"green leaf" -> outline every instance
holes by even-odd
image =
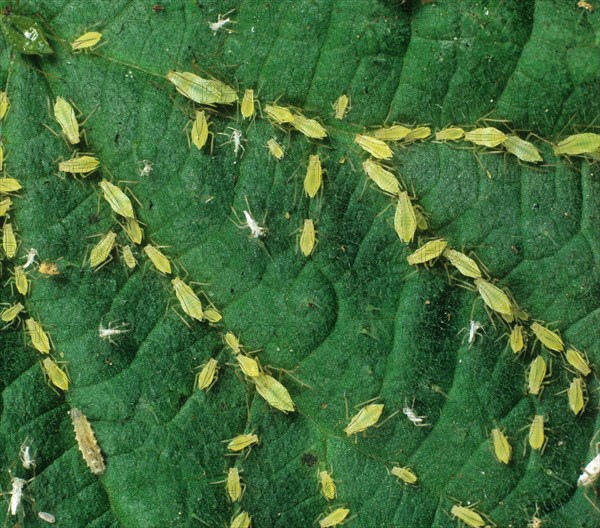
[[[308,1],[165,2],[163,11],[144,1],[85,2],[21,1],[20,14],[40,13],[48,25],[55,55],[31,60],[14,42],[0,41],[0,79],[13,105],[0,125],[8,173],[24,184],[11,213],[21,241],[18,260],[33,246],[44,260],[58,261],[62,275],[47,278],[34,271],[26,308],[53,337],[55,359],[67,361],[72,384],[67,394],[56,394],[44,382],[37,355],[20,329],[8,328],[1,333],[0,362],[2,397],[0,444],[2,467],[25,479],[34,476],[18,462],[19,447],[26,437],[36,452],[36,476],[24,490],[37,510],[53,512],[60,527],[224,526],[243,508],[257,527],[305,527],[329,508],[317,486],[317,470],[330,469],[337,484],[336,506],[350,508],[349,526],[456,527],[448,512],[455,503],[473,504],[500,526],[526,526],[536,511],[547,526],[593,527],[600,521],[595,491],[576,488],[577,477],[596,452],[590,443],[599,426],[596,369],[599,363],[600,235],[598,167],[581,158],[555,159],[550,146],[532,137],[546,163],[537,168],[501,154],[480,153],[431,140],[396,149],[393,165],[430,217],[430,234],[476,255],[534,318],[558,328],[565,341],[587,352],[595,374],[587,378],[589,401],[583,417],[572,416],[564,392],[573,377],[555,355],[551,380],[540,398],[525,395],[525,369],[534,356],[513,357],[499,318],[491,325],[475,293],[456,285],[441,264],[413,271],[405,259],[418,246],[402,244],[394,231],[391,199],[367,185],[360,165],[366,156],[352,140],[364,127],[395,123],[472,126],[484,115],[506,120],[524,139],[530,131],[552,142],[592,125],[599,114],[599,16],[560,0],[485,2]],[[217,327],[187,319],[189,329],[170,308],[179,308],[169,279],[156,273],[138,247],[141,267],[129,273],[119,255],[96,273],[82,262],[99,235],[113,228],[121,245],[129,242],[97,188],[102,177],[128,185],[141,204],[133,203],[149,241],[162,247],[186,281],[196,281],[225,317]],[[195,109],[164,77],[171,68],[214,77],[233,87],[254,89],[263,105],[276,99],[324,122],[331,138],[318,144],[271,126],[265,118],[244,123],[234,107],[209,111],[215,138],[213,152],[189,147],[183,130]],[[57,177],[57,158],[71,158],[72,148],[41,125],[59,130],[46,108],[59,95],[74,101],[84,114],[87,142],[81,148],[100,158],[101,170],[81,180]],[[221,339],[228,329],[288,388],[298,412],[285,414],[272,409],[238,373]],[[106,473],[92,476],[78,451],[67,410],[77,406],[89,417],[106,460]],[[382,426],[348,439],[345,399],[353,406],[377,396],[385,406]],[[309,155],[317,152],[326,171],[322,196],[309,201],[301,188]],[[194,369],[213,356],[221,365],[218,381],[208,393],[193,390]],[[523,447],[534,414],[546,416],[548,443],[543,455]],[[246,457],[228,458],[223,440],[254,431],[262,440]],[[240,507],[230,505],[222,481],[231,465],[237,466],[247,487]],[[315,220],[318,244],[310,259],[297,250],[297,232],[306,217]],[[251,239],[231,221],[248,209],[269,230],[265,240]],[[72,55],[69,42],[93,27],[107,43],[95,52]],[[496,461],[488,436],[495,426],[504,430],[514,450],[508,465]],[[114,344],[98,339],[98,326],[127,322],[131,331],[114,337]],[[344,121],[334,120],[332,105],[342,92],[352,96],[352,108]],[[419,480],[408,487],[386,472],[395,464],[412,468]],[[486,332],[469,348],[464,332],[472,318],[482,322]],[[400,411],[406,402],[432,426],[415,428]],[[233,128],[243,130],[245,151],[237,159],[228,140]],[[287,154],[277,163],[265,146],[275,136]],[[232,22],[214,34],[208,25],[231,8]],[[30,502],[23,501],[26,526],[42,526]],[[15,302],[9,284],[1,290],[2,302]],[[144,159],[153,162],[153,173],[139,177]],[[13,264],[2,261],[2,281],[9,279]],[[3,490],[10,489],[10,474],[2,471]]]
[[[27,55],[37,55],[42,56],[54,53],[47,41],[43,31],[37,22],[27,17],[12,14],[0,17],[0,27],[5,37],[17,52]]]

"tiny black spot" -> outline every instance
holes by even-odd
[[[538,210],[540,207],[540,205],[536,203],[535,202],[532,206],[533,211],[534,210]]]
[[[152,209],[154,207],[154,203],[150,200],[149,199],[148,209]]]
[[[100,218],[98,214],[94,214],[89,217],[89,223],[91,224],[95,224],[99,222]]]
[[[303,464],[304,464],[309,467],[311,467],[315,465],[318,461],[318,457],[313,453],[307,452],[302,455],[301,459]]]
[[[115,136],[114,140],[115,144],[117,144],[120,136],[120,133],[117,133]]]
[[[235,292],[234,288],[230,288],[230,294],[234,294]]]

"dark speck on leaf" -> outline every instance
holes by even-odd
[[[301,459],[303,464],[304,464],[309,467],[310,467],[314,466],[317,462],[318,461],[318,457],[313,453],[307,452],[302,455]]]
[[[148,205],[148,209],[150,209],[150,210],[154,207],[154,203],[150,200]]]

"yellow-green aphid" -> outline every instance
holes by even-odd
[[[376,424],[382,415],[384,408],[384,404],[368,404],[363,407],[351,420],[349,424],[344,428],[344,432],[349,436],[359,433]]]
[[[241,351],[241,346],[238,339],[233,333],[228,331],[225,335],[224,338],[225,344],[231,349],[234,354],[239,354]]]
[[[131,247],[128,245],[126,245],[122,247],[122,253],[123,259],[125,263],[129,269],[134,269],[137,264],[137,260],[133,254]]]
[[[414,211],[417,222],[417,228],[422,231],[426,231],[429,227],[428,216],[425,212],[422,207],[418,206],[413,206]]]
[[[591,370],[585,354],[576,349],[572,347],[567,349],[565,356],[568,363],[584,376],[588,376],[591,372]]]
[[[315,246],[316,240],[315,230],[314,223],[311,219],[305,219],[304,222],[300,238],[300,247],[303,254],[307,257],[313,252]]]
[[[294,412],[295,409],[293,401],[286,388],[277,380],[269,375],[260,373],[252,380],[255,384],[258,394],[273,407],[285,413]],[[241,354],[235,356],[239,359],[243,355]]]
[[[357,134],[354,141],[357,144],[364,150],[377,159],[389,159],[393,157],[393,152],[389,146],[381,140],[371,136],[365,135]]]
[[[279,124],[290,123],[294,121],[294,115],[288,108],[275,105],[265,105],[265,111],[269,118]]]
[[[4,159],[4,152],[3,147],[0,143],[0,173],[3,169]]]
[[[12,201],[9,197],[7,197],[1,200],[0,201],[0,217],[5,216],[6,216],[13,202]]]
[[[77,51],[91,48],[97,44],[102,38],[102,34],[98,32],[86,32],[71,43],[72,51]]]
[[[521,325],[517,324],[512,328],[509,340],[512,351],[516,354],[522,351],[525,345],[524,344],[523,329]]]
[[[166,78],[173,83],[179,93],[199,104],[231,104],[238,101],[238,96],[234,89],[220,81],[204,79],[190,72],[177,72],[172,70],[167,73]]]
[[[105,262],[108,258],[113,248],[117,236],[115,232],[110,231],[101,238],[101,239],[92,249],[90,256],[90,265],[92,268],[96,268]]]
[[[26,272],[22,266],[14,266],[14,281],[18,292],[23,296],[27,295],[29,287],[29,282],[27,278]]]
[[[465,136],[465,132],[462,128],[456,127],[449,127],[435,133],[435,139],[438,141],[455,141],[459,140]]]
[[[1,90],[0,95],[0,121],[4,118],[7,113],[10,106],[10,102],[7,93]]]
[[[203,366],[202,370],[197,374],[196,380],[197,388],[201,390],[205,390],[208,391],[215,384],[217,380],[218,366],[218,361],[213,358],[210,358],[207,363]]]
[[[509,135],[502,144],[505,149],[522,161],[535,163],[543,161],[539,151],[533,144],[514,135]]]
[[[348,515],[350,510],[346,508],[337,508],[319,521],[320,528],[329,528],[337,526],[343,523]]]
[[[543,382],[546,376],[547,368],[546,362],[542,356],[537,356],[532,362],[529,368],[528,383],[528,392],[531,394],[538,395],[541,391],[543,386]]]
[[[151,245],[152,244],[148,244],[143,248],[146,254],[158,271],[165,274],[171,274],[171,265],[169,259],[157,248]]]
[[[33,347],[37,350],[42,353],[49,354],[50,350],[50,343],[49,339],[47,335],[40,324],[32,318],[28,318],[26,321],[27,330]]]
[[[501,462],[505,464],[509,464],[512,454],[512,449],[509,443],[507,438],[501,430],[497,428],[492,430],[492,435],[495,455],[497,459]]]
[[[64,391],[67,391],[69,386],[69,379],[66,373],[50,358],[44,358],[42,362],[44,371],[50,380],[53,385],[59,388]]]
[[[311,199],[314,197],[320,188],[322,183],[322,177],[323,171],[319,155],[310,155],[306,176],[304,182],[304,189]]]
[[[384,167],[370,159],[367,159],[363,164],[363,168],[368,177],[372,179],[381,190],[390,194],[397,195],[400,193],[400,185],[397,179],[393,173],[385,169]]]
[[[0,178],[0,193],[10,193],[18,191],[22,188],[21,184],[14,178],[8,177]]]
[[[465,133],[465,140],[478,145],[489,147],[496,147],[505,141],[507,137],[503,132],[493,127],[488,127],[486,128],[478,128]]]
[[[514,314],[511,301],[506,293],[489,282],[481,278],[478,278],[474,281],[480,295],[487,306],[494,311],[512,318]]]
[[[540,450],[543,446],[545,441],[544,426],[544,419],[543,415],[535,415],[530,427],[528,438],[529,443],[532,449],[536,450]]]
[[[242,485],[238,469],[234,467],[228,469],[228,475],[226,481],[226,490],[232,502],[240,500],[244,490],[244,486]]]
[[[217,323],[222,320],[222,316],[221,314],[216,308],[212,307],[209,307],[204,310],[204,319],[205,319],[210,323]]]
[[[383,141],[399,141],[405,138],[411,132],[410,128],[400,125],[393,125],[389,127],[384,127],[371,131],[369,134],[376,138]]]
[[[176,295],[184,312],[191,317],[199,321],[203,321],[203,311],[201,302],[190,286],[186,284],[179,278],[175,277],[172,282]]]
[[[259,443],[259,437],[255,434],[243,434],[237,436],[230,441],[227,446],[228,450],[236,452],[242,451],[248,447]]]
[[[465,507],[460,505],[454,505],[451,510],[452,515],[457,518],[468,526],[472,528],[480,528],[486,526],[486,523],[479,513],[478,513],[469,507]]]
[[[397,477],[407,484],[415,484],[417,481],[417,477],[415,473],[409,467],[403,467],[395,466],[390,470],[391,474]]]
[[[78,144],[80,141],[80,135],[79,126],[74,109],[69,102],[60,96],[56,98],[54,106],[54,115],[63,132],[71,144]]]
[[[230,528],[250,528],[251,524],[251,516],[249,516],[247,512],[243,511],[233,519],[231,523]]]
[[[592,133],[582,133],[569,136],[554,147],[554,154],[558,156],[561,155],[571,155],[588,154],[600,149],[600,134]]]
[[[241,114],[244,119],[248,119],[253,117],[255,113],[255,106],[254,89],[246,89],[241,103],[240,110]]]
[[[130,200],[122,190],[117,186],[104,179],[98,184],[103,192],[104,197],[115,213],[116,213],[127,218],[134,218],[133,208]]]
[[[535,322],[531,324],[531,329],[544,346],[550,350],[560,352],[564,350],[564,346],[563,342],[561,338],[558,334],[539,324]]]
[[[407,262],[411,265],[421,264],[426,263],[439,257],[447,246],[447,242],[443,239],[437,239],[428,242],[421,246],[417,250],[407,257]]]
[[[59,171],[76,174],[84,174],[86,175],[96,170],[100,164],[99,160],[92,156],[85,155],[83,156],[77,156],[65,161],[59,163]]]
[[[279,160],[282,159],[285,153],[283,149],[274,138],[270,138],[267,143],[267,145],[272,156]]]
[[[257,361],[250,357],[240,353],[241,354],[236,355],[236,359],[243,373],[247,376],[251,378],[256,378],[260,373],[260,369]]]
[[[586,388],[585,383],[582,378],[576,376],[571,383],[567,391],[568,398],[569,402],[569,406],[572,412],[576,415],[578,415],[583,412],[586,404],[586,400],[585,393]]]
[[[431,134],[431,129],[428,127],[418,127],[414,129],[411,129],[409,133],[405,136],[404,141],[410,141],[423,140],[428,138]]]
[[[472,259],[466,255],[450,248],[446,248],[442,253],[444,257],[448,259],[453,266],[457,268],[462,275],[473,278],[481,278],[482,276],[481,271],[477,263]]]
[[[18,245],[15,233],[11,222],[5,222],[3,225],[3,238],[2,243],[3,249],[8,258],[12,259],[16,253]]]
[[[19,314],[25,309],[22,303],[19,302],[15,304],[4,309],[0,314],[0,319],[4,322],[9,323],[16,319]]]
[[[138,222],[135,218],[126,218],[124,228],[130,240],[136,244],[141,244],[143,237],[143,231]]]
[[[417,227],[417,221],[414,209],[408,193],[405,191],[399,194],[398,202],[395,213],[394,224],[394,228],[401,240],[407,244],[411,242],[414,237]]]
[[[207,141],[209,132],[209,124],[206,118],[205,111],[204,110],[200,111],[196,111],[196,117],[192,124],[191,137],[192,142],[196,147],[199,150],[203,148]]]
[[[335,116],[336,119],[341,120],[345,117],[346,113],[347,113],[350,100],[347,95],[343,94],[338,98],[334,104]]]
[[[328,136],[324,127],[317,121],[306,117],[301,114],[295,114],[291,125],[297,130],[307,137],[315,139],[322,139]]]
[[[322,494],[328,501],[336,499],[337,493],[335,483],[329,472],[324,470],[318,472],[318,476],[320,481]]]

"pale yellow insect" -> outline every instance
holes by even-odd
[[[295,407],[292,399],[284,385],[270,375],[260,373],[252,380],[255,384],[258,394],[273,407],[285,413],[294,412]],[[235,356],[239,359],[243,355],[241,354]]]
[[[127,195],[117,186],[104,179],[103,178],[99,184],[105,199],[113,210],[117,214],[127,218],[135,218],[131,201]]]
[[[529,326],[536,336],[542,343],[544,346],[550,350],[560,352],[564,350],[564,346],[563,342],[561,338],[558,334],[539,324],[535,322]]]
[[[22,266],[14,266],[14,281],[18,292],[23,296],[27,295],[29,287],[29,282],[27,278],[26,272]]]
[[[280,106],[274,105],[265,105],[265,111],[269,118],[279,124],[290,123],[294,121],[294,115],[288,108]]]
[[[0,178],[0,193],[12,193],[17,191],[22,188],[21,184],[14,178],[8,177]]]
[[[133,254],[131,247],[128,245],[126,245],[121,248],[123,259],[125,263],[129,269],[134,269],[137,264],[137,260]]]
[[[209,391],[216,382],[218,378],[217,376],[218,372],[218,361],[213,358],[210,358],[207,363],[203,366],[202,370],[196,375],[196,385],[198,389]]]
[[[571,347],[566,350],[565,356],[568,363],[584,376],[588,376],[591,372],[588,360],[584,353],[581,352],[573,347]]]
[[[407,484],[415,484],[418,480],[416,475],[412,469],[405,467],[394,466],[391,470],[390,473],[400,479]]]
[[[164,274],[171,274],[171,265],[169,259],[157,248],[148,243],[144,248],[144,251],[155,267],[158,271]]]
[[[238,101],[238,96],[234,89],[218,80],[210,79],[212,80],[204,79],[190,72],[177,72],[172,70],[167,73],[166,78],[173,83],[179,93],[199,104],[231,104]]]
[[[253,117],[255,113],[255,104],[254,89],[246,89],[241,103],[240,110],[241,114],[244,119],[248,119]]]
[[[336,499],[337,493],[335,483],[329,472],[324,470],[318,472],[318,477],[320,481],[322,493],[326,500],[330,501]]]
[[[571,383],[567,391],[568,399],[569,403],[569,407],[574,414],[578,415],[584,411],[586,403],[586,397],[585,395],[586,387],[585,383],[582,378],[576,376]]]
[[[457,518],[468,526],[474,528],[480,528],[486,526],[486,523],[480,514],[475,511],[472,507],[465,507],[461,505],[454,505],[451,509],[451,514]]]
[[[522,351],[525,345],[524,343],[523,330],[522,326],[517,324],[512,328],[511,333],[509,338],[509,342],[512,350],[515,354],[517,354]]]
[[[495,147],[503,143],[507,137],[503,132],[493,127],[488,127],[486,128],[478,128],[465,133],[465,140],[478,145],[489,147]]]
[[[60,96],[56,98],[54,106],[54,115],[64,134],[71,144],[78,144],[80,141],[80,135],[79,126],[74,109],[69,102]]]
[[[443,239],[436,239],[428,242],[421,246],[417,250],[407,257],[407,260],[410,265],[424,264],[436,259],[442,254],[447,245],[447,241]]]
[[[528,438],[529,443],[532,449],[536,450],[540,450],[544,445],[545,441],[544,424],[544,419],[543,415],[535,415],[530,427]]]
[[[200,150],[203,148],[207,141],[209,133],[209,123],[206,118],[205,111],[203,110],[201,111],[196,111],[196,115],[195,119],[192,124],[191,137],[192,142],[197,149]]]
[[[51,276],[59,275],[60,273],[59,267],[56,263],[48,261],[44,261],[38,266],[38,271],[43,274]]]
[[[12,259],[16,253],[18,245],[15,233],[11,222],[5,222],[2,229],[3,233],[2,245],[5,253],[8,258]]]
[[[102,39],[102,34],[98,32],[86,32],[71,43],[72,51],[76,51],[85,50],[89,49],[95,46]]]
[[[307,257],[313,252],[316,243],[316,239],[314,222],[310,219],[305,219],[304,222],[300,238],[300,247],[303,254]]]
[[[474,282],[482,299],[487,306],[494,311],[512,318],[514,315],[512,304],[507,294],[503,291],[489,282],[481,278],[477,278]]]
[[[411,242],[414,237],[417,227],[417,221],[414,209],[408,193],[405,191],[399,194],[398,202],[395,213],[394,224],[394,228],[401,240],[407,244]]]
[[[384,127],[371,131],[370,135],[380,140],[385,141],[399,141],[404,139],[411,132],[410,128],[400,125],[393,125],[389,127]]]
[[[368,177],[372,179],[381,190],[393,195],[398,195],[400,192],[400,185],[397,179],[393,173],[385,169],[384,167],[370,159],[367,159],[363,164],[363,168]]]
[[[247,448],[251,446],[259,443],[259,437],[255,434],[243,434],[237,436],[230,441],[227,446],[227,449],[231,451],[236,452],[242,451]]]
[[[6,216],[13,202],[12,201],[9,197],[7,197],[1,200],[0,201],[0,217],[5,216]]]
[[[90,255],[90,265],[92,268],[96,268],[107,261],[112,250],[117,236],[115,232],[109,231],[101,239],[92,249]]]
[[[270,138],[267,143],[268,149],[272,156],[279,160],[283,158],[285,153],[283,149],[274,138]]]
[[[582,133],[569,136],[554,147],[554,154],[558,156],[561,155],[573,155],[588,154],[600,149],[600,134],[592,133]]]
[[[462,128],[456,127],[449,127],[435,133],[435,139],[438,141],[456,141],[461,139],[465,136],[465,132]]]
[[[349,509],[345,508],[337,508],[327,515],[321,519],[319,521],[320,528],[329,528],[337,526],[343,523],[350,511]]]
[[[378,422],[384,410],[384,404],[368,404],[363,407],[351,420],[349,424],[344,428],[344,432],[349,436],[364,431]]]
[[[212,307],[206,308],[204,311],[204,319],[205,319],[210,323],[218,323],[221,319],[222,321],[222,316],[214,306]]]
[[[231,349],[234,354],[238,354],[241,352],[241,348],[242,348],[237,337],[231,332],[227,332],[224,337],[225,344]]]
[[[32,318],[28,318],[26,321],[26,325],[28,333],[29,334],[32,346],[37,350],[42,353],[49,354],[50,350],[50,343],[49,339],[47,335],[40,324]]]
[[[542,356],[537,356],[532,362],[529,368],[528,383],[528,391],[530,394],[539,395],[543,387],[543,383],[546,376],[547,368],[546,362]]]
[[[229,528],[250,528],[252,516],[249,516],[247,512],[243,511],[234,518],[231,523]]]
[[[409,133],[405,136],[404,141],[410,141],[423,140],[428,138],[431,134],[431,129],[428,127],[416,127],[418,128],[411,129]]]
[[[228,475],[226,481],[226,490],[232,502],[235,502],[241,499],[242,496],[245,489],[245,485],[241,483],[241,481],[238,468],[233,467],[228,469]]]
[[[125,222],[124,229],[131,241],[137,244],[141,244],[143,237],[143,231],[138,222],[135,218],[126,218]]]
[[[105,470],[105,465],[101,451],[99,447],[93,430],[86,416],[78,408],[72,408],[69,412],[74,427],[76,439],[84,460],[90,469],[94,474],[102,474]]]
[[[99,167],[100,163],[98,159],[92,156],[85,155],[83,156],[76,156],[68,160],[59,163],[59,171],[76,174],[88,175]]]
[[[3,169],[4,159],[4,151],[2,146],[0,143],[0,173]]]
[[[457,268],[462,275],[473,278],[481,278],[482,274],[478,264],[471,258],[460,252],[447,247],[442,253],[444,257],[448,259],[453,266]]]
[[[191,317],[199,321],[203,321],[203,311],[201,302],[190,286],[186,284],[179,278],[175,277],[172,282],[176,295],[184,312]]]
[[[509,135],[502,144],[505,149],[522,161],[535,163],[543,161],[539,151],[533,144],[514,135]]]
[[[260,372],[260,368],[257,361],[250,357],[240,353],[236,355],[236,359],[243,373],[247,376],[251,378],[255,378],[259,376]]]
[[[336,101],[333,106],[335,111],[335,119],[342,120],[345,116],[349,108],[350,98],[345,94],[344,94],[339,96],[339,97]]]
[[[314,139],[322,139],[328,136],[324,127],[316,120],[308,118],[301,114],[294,114],[294,118],[291,124],[295,129],[307,137]]]
[[[495,455],[497,459],[501,462],[505,464],[509,464],[512,454],[512,448],[509,443],[507,438],[501,430],[497,428],[492,430],[492,436],[494,448]]]
[[[24,309],[24,305],[19,302],[15,304],[4,309],[0,314],[0,318],[3,322],[10,323],[17,318],[17,317]]]
[[[0,120],[2,120],[6,115],[10,106],[10,102],[7,93],[3,91],[0,91]]]
[[[62,390],[67,391],[69,387],[69,379],[66,373],[50,358],[44,358],[42,362],[43,369],[52,384]]]
[[[319,155],[310,155],[308,166],[304,183],[304,189],[311,199],[313,198],[321,187],[323,171]]]
[[[374,137],[366,135],[357,134],[354,141],[357,144],[364,150],[377,159],[389,159],[393,157],[393,152],[389,146],[383,141]]]

